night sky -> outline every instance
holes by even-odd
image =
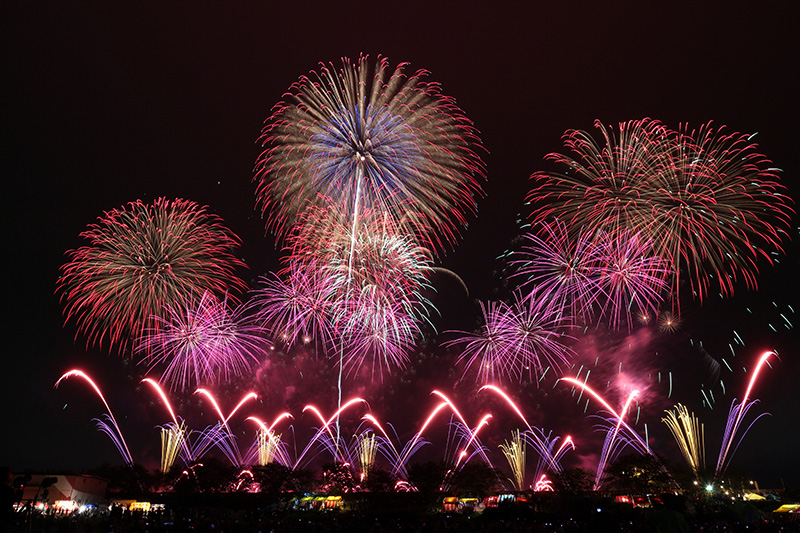
[[[182,197],[210,207],[244,242],[237,254],[250,268],[242,274],[248,282],[279,267],[280,252],[255,207],[253,171],[262,123],[292,83],[319,64],[364,53],[426,69],[474,123],[486,149],[486,195],[456,248],[442,259],[443,266],[459,274],[471,291],[469,297],[448,277],[435,278],[438,332],[409,368],[377,384],[352,383],[352,392],[366,394],[373,409],[408,439],[436,402],[428,394],[434,387],[451,394],[474,422],[488,409],[497,420],[482,436],[501,467],[507,467],[496,446],[509,438],[515,421],[501,404],[473,394],[475,384],[452,368],[453,355],[434,348],[449,329],[470,330],[478,324],[478,301],[507,295],[500,254],[514,245],[533,171],[555,169],[543,156],[562,149],[561,136],[569,128],[591,130],[596,118],[608,124],[651,116],[673,127],[714,123],[757,135],[760,150],[782,170],[781,179],[796,202],[800,195],[797,12],[760,2],[747,9],[728,3],[715,5],[558,2],[549,8],[489,3],[481,10],[456,3],[325,4],[227,5],[211,11],[194,4],[129,8],[118,3],[13,3],[2,6],[4,235],[5,306],[2,399],[4,426],[0,462],[16,469],[83,469],[121,460],[107,438],[95,430],[91,419],[104,413],[98,399],[77,380],[52,388],[61,373],[79,366],[98,380],[130,441],[134,459],[154,468],[160,447],[155,426],[167,422],[163,410],[139,383],[145,369],[126,359],[87,347],[71,323],[64,326],[55,285],[66,251],[82,245],[79,234],[102,213],[135,200]],[[755,387],[756,411],[772,413],[755,424],[731,463],[768,486],[800,483],[800,399],[797,330],[784,325],[798,321],[798,227],[794,218],[786,254],[774,265],[761,263],[758,292],[737,285],[734,298],[684,303],[681,328],[670,336],[642,328],[628,335],[593,332],[578,337],[579,364],[591,364],[598,388],[624,377],[644,387],[638,431],[647,421],[655,450],[677,460],[677,448],[659,418],[676,402],[683,402],[705,422],[707,462],[714,463],[730,402],[743,391],[757,356],[771,348],[780,354]],[[577,403],[568,386],[550,381],[508,387],[530,419],[557,434],[575,434],[580,447],[563,464],[592,466],[603,440],[591,431],[596,404]],[[299,416],[305,401],[319,401],[331,413],[336,401],[332,365],[300,354],[307,378],[297,383],[290,363],[260,369],[254,378],[263,400],[248,411],[271,419],[282,407],[280,390],[299,389],[289,403],[301,432],[314,423]],[[176,400],[199,428],[215,421],[196,396]],[[721,367],[726,395],[710,377],[700,340],[711,359],[727,358],[732,370]],[[218,391],[231,407],[252,383],[236,383]],[[715,393],[714,409],[704,406],[701,386]],[[440,459],[445,445],[440,439],[424,453]],[[615,406],[621,402],[616,385],[606,391]],[[742,341],[731,354],[734,330]],[[672,397],[664,382],[673,371]],[[252,438],[251,426],[236,427]]]

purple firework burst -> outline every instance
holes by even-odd
[[[333,285],[329,276],[324,271],[295,264],[281,272],[283,276],[264,276],[249,305],[256,310],[255,318],[269,334],[273,338],[290,348],[300,343],[306,344],[312,341],[323,347],[329,344],[332,340],[335,328],[332,318]]]
[[[514,262],[520,267],[516,275],[526,278],[522,286],[531,285],[538,291],[551,296],[567,310],[590,321],[605,319],[612,328],[633,327],[634,317],[656,312],[668,285],[666,280],[671,273],[669,262],[658,256],[650,240],[622,228],[613,233],[602,231],[594,233],[584,229],[572,238],[566,225],[558,221],[540,226],[541,236],[534,234],[525,235],[529,243],[518,254],[521,259]]]
[[[224,382],[235,376],[239,376],[251,369],[268,344],[263,335],[263,329],[244,320],[239,310],[229,310],[227,300],[219,300],[209,293],[204,293],[200,299],[183,305],[171,305],[166,308],[166,317],[154,316],[157,326],[140,338],[136,351],[145,355],[141,362],[148,365],[148,372],[157,367],[164,367],[160,380],[171,388],[184,390],[201,384]]]
[[[573,350],[564,343],[569,337],[562,332],[570,327],[571,317],[564,316],[560,305],[547,294],[534,293],[526,298],[518,297],[512,306],[502,302],[480,302],[485,324],[476,332],[458,332],[462,337],[446,342],[446,346],[465,345],[457,362],[466,365],[465,374],[473,368],[477,370],[477,381],[483,383],[502,382],[503,378],[520,381],[526,376],[530,379],[543,375],[550,366],[558,370],[573,357]]]

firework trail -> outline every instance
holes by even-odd
[[[228,416],[224,415],[216,399],[210,391],[201,388],[196,390],[195,393],[206,397],[212,405],[218,415],[220,434],[224,428],[227,438],[217,442],[217,445],[226,444],[221,448],[235,466],[242,466],[242,458],[236,443],[236,439],[228,424],[228,422],[245,403],[258,397],[254,392],[250,392],[244,395]]]
[[[179,420],[171,404],[167,395],[157,382],[150,378],[145,378],[141,381],[150,385],[158,395],[171,417],[172,422],[161,428],[162,432],[162,472],[166,473],[174,462],[175,456],[175,451],[179,445],[183,452],[183,456],[187,464],[190,464],[194,459],[191,452],[188,435],[183,420]]]
[[[634,390],[629,394],[621,411],[622,416],[618,417],[613,429],[607,432],[597,469],[595,481],[595,490],[599,489],[601,485],[605,470],[607,464],[612,457],[617,457],[624,445],[618,447],[616,439],[621,427],[623,423],[623,418],[628,412],[631,404],[639,393],[639,390]]]
[[[561,472],[560,460],[567,451],[567,446],[574,450],[575,446],[571,436],[567,436],[560,447],[556,448],[559,437],[551,438],[549,436],[552,432],[545,435],[543,430],[531,426],[516,403],[501,389],[494,385],[485,385],[478,390],[480,391],[487,390],[493,392],[498,395],[507,403],[523,422],[527,426],[527,431],[521,435],[536,450],[540,457],[539,463],[537,466],[537,476],[546,469],[551,469],[556,472]]]
[[[457,451],[460,446],[462,451],[455,455],[455,463],[454,470],[464,466],[473,456],[477,454],[481,455],[486,463],[493,466],[485,452],[486,450],[480,443],[478,436],[479,431],[488,424],[493,415],[487,414],[481,418],[476,427],[472,429],[462,424],[451,422],[450,427],[455,429],[455,434],[456,440],[452,441],[456,444],[452,448]],[[472,445],[474,448],[473,454],[469,454],[469,450]],[[459,442],[465,442],[462,448]]]
[[[160,197],[152,205],[137,201],[105,213],[81,235],[89,244],[67,253],[71,260],[62,266],[57,288],[64,306],[65,322],[75,321],[78,333],[87,337],[87,345],[106,346],[124,353],[132,339],[140,338],[145,330],[155,326],[154,317],[161,316],[166,305],[180,304],[207,291],[219,295],[243,289],[245,284],[235,275],[235,269],[245,265],[231,254],[239,244],[239,238],[221,224],[221,220],[196,203],[182,199],[170,200]]]
[[[376,417],[370,413],[366,413],[363,418],[364,422],[369,422],[377,428],[382,435],[380,442],[385,444],[380,448],[385,457],[391,465],[391,472],[400,475],[406,480],[408,476],[405,466],[405,463],[401,463],[401,455],[398,451],[392,440],[382,425]],[[409,452],[408,457],[414,454],[425,443],[422,441],[417,441],[414,449]],[[397,436],[395,431],[395,438]]]
[[[612,421],[608,429],[596,475],[595,484],[595,490],[600,486],[605,467],[610,457],[617,455],[626,444],[632,447],[640,454],[652,454],[648,444],[623,420],[631,403],[639,391],[635,390],[629,394],[621,412],[617,413],[606,400],[584,382],[574,378],[567,377],[559,379],[580,388],[599,401],[612,416]],[[622,448],[618,445],[616,440],[618,435],[622,436]],[[625,433],[620,435],[620,430],[624,429]]]
[[[165,366],[160,381],[169,384],[170,388],[184,390],[206,383],[227,382],[232,376],[240,376],[252,368],[267,343],[263,337],[261,328],[244,320],[241,308],[233,311],[228,308],[227,298],[221,301],[206,292],[197,301],[166,306],[165,317],[153,316],[154,327],[147,330],[137,343],[136,352],[143,354],[142,363],[148,364],[148,373],[157,367]]]
[[[421,438],[424,432],[436,417],[440,411],[446,408],[450,409],[454,417],[458,419],[459,424],[455,426],[466,443],[462,448],[461,452],[456,455],[455,459],[458,463],[468,455],[467,449],[477,438],[477,433],[488,421],[491,415],[484,416],[475,429],[471,430],[465,419],[453,402],[444,394],[437,390],[431,392],[442,400],[430,413],[418,431],[404,447],[391,474],[396,474],[400,471],[405,471],[405,467],[410,457],[417,451],[422,444]],[[487,464],[492,465],[482,445],[476,444],[475,450]],[[460,447],[456,445],[456,450]]]
[[[705,449],[704,426],[694,414],[690,413],[684,405],[677,404],[674,411],[666,410],[667,416],[661,420],[667,425],[674,437],[682,454],[697,478],[701,472],[705,470]]]
[[[563,315],[562,310],[550,296],[533,293],[527,298],[517,296],[513,305],[497,302],[480,303],[485,322],[479,331],[474,333],[455,331],[461,337],[444,343],[444,346],[465,345],[457,362],[465,364],[465,375],[472,367],[476,369],[478,383],[502,382],[503,378],[519,381],[526,375],[530,380],[544,373],[546,367],[551,366],[558,370],[567,363],[575,353],[562,341],[571,338],[560,332],[571,325],[571,318]]]
[[[520,435],[520,430],[513,430],[511,442],[506,441],[500,447],[511,469],[513,477],[512,482],[515,490],[524,491],[526,487],[524,481],[526,462],[526,447],[524,439]]]
[[[268,214],[268,227],[282,239],[305,209],[321,202],[344,207],[350,211],[349,221],[358,220],[358,209],[369,208],[388,214],[408,228],[424,242],[454,243],[458,236],[458,227],[466,224],[466,215],[475,211],[477,197],[483,196],[479,181],[484,176],[484,166],[475,150],[481,148],[477,133],[453,99],[440,94],[438,84],[424,81],[427,72],[420,70],[410,75],[405,72],[406,63],[391,69],[387,60],[380,57],[373,66],[365,55],[354,64],[345,58],[339,71],[332,65],[321,64],[319,71],[300,78],[290,89],[287,100],[276,105],[260,139],[265,147],[256,164],[257,197],[263,213]]]
[[[763,366],[771,356],[776,355],[775,352],[767,351],[760,356],[743,397],[741,403],[737,404],[735,398],[732,402],[725,430],[715,473],[716,477],[721,477],[727,468],[734,454],[744,437],[755,422],[767,413],[763,413],[755,418],[745,430],[741,434],[735,446],[731,449],[742,421],[751,407],[756,404],[759,400],[751,400],[750,397],[752,390]]]
[[[110,437],[125,461],[129,465],[133,465],[133,460],[127,444],[112,412],[105,398],[100,389],[92,379],[82,371],[77,369],[73,369],[62,375],[55,383],[55,388],[57,388],[62,380],[73,377],[79,377],[85,380],[92,388],[100,398],[107,410],[111,426],[101,421],[98,421],[98,427]]]
[[[597,121],[602,138],[599,143],[588,131],[570,130],[564,134],[564,144],[574,155],[550,154],[546,158],[570,169],[565,173],[534,173],[532,178],[537,184],[528,197],[534,206],[533,219],[537,223],[554,217],[567,223],[573,236],[583,229],[591,232],[606,231],[614,235],[623,229],[644,235],[654,244],[654,251],[668,262],[674,274],[671,289],[672,307],[679,309],[679,290],[683,277],[687,278],[690,293],[702,301],[716,283],[723,295],[732,295],[734,282],[742,278],[749,287],[754,287],[758,257],[771,263],[770,253],[782,251],[793,209],[792,203],[769,160],[757,152],[751,136],[714,129],[709,123],[696,131],[672,131],[658,121],[643,119],[619,124],[618,136]]]
[[[257,464],[263,466],[269,463],[274,459],[284,466],[291,468],[292,462],[286,450],[286,445],[281,440],[281,435],[275,433],[274,429],[277,424],[284,419],[293,418],[289,412],[283,412],[268,426],[258,418],[252,416],[245,419],[255,422],[259,428],[257,435],[255,444],[248,456],[248,463],[254,463],[257,456]]]
[[[328,448],[332,455],[335,462],[342,463],[343,461],[341,449],[345,447],[340,441],[341,439],[338,433],[334,435],[331,425],[334,421],[338,421],[340,414],[352,405],[362,404],[367,405],[366,399],[358,398],[353,398],[342,404],[332,416],[326,420],[319,410],[314,405],[308,405],[303,408],[303,412],[308,411],[312,412],[320,421],[322,425],[316,432],[314,436],[307,444],[303,451],[296,459],[293,469],[298,467],[302,462],[309,451],[315,443],[320,442]],[[324,440],[323,436],[327,437],[329,440]]]

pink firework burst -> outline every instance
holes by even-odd
[[[293,265],[282,272],[283,277],[278,276],[262,277],[249,306],[256,310],[256,320],[261,324],[271,337],[290,347],[300,344],[306,344],[313,341],[324,347],[332,341],[334,330],[332,318],[333,292],[330,277],[322,270],[311,268],[305,268],[301,265]]]
[[[516,275],[524,278],[522,288],[530,284],[538,291],[549,296],[575,316],[589,314],[600,291],[596,281],[594,248],[591,233],[582,231],[573,240],[566,224],[558,221],[551,224],[542,224],[540,230],[541,236],[534,233],[524,235],[528,243],[517,255],[521,258],[513,262],[520,267]]]
[[[553,366],[557,371],[575,355],[565,342],[568,338],[562,331],[570,327],[571,318],[563,315],[561,306],[546,294],[533,293],[527,298],[518,297],[513,305],[497,302],[480,303],[484,318],[484,324],[477,333],[458,332],[462,337],[446,342],[446,346],[465,345],[458,360],[466,365],[465,374],[473,368],[477,370],[477,381],[481,383],[502,382],[503,378],[520,381],[526,374],[529,380],[543,375],[548,366]]]
[[[656,311],[668,286],[666,279],[670,274],[669,263],[657,255],[651,242],[639,234],[620,229],[614,234],[602,231],[593,234],[588,231],[581,231],[573,239],[564,223],[542,224],[540,231],[542,237],[532,234],[526,236],[530,243],[519,252],[520,259],[514,262],[520,266],[517,275],[526,278],[522,286],[533,285],[536,290],[553,296],[562,306],[587,320],[606,320],[609,326],[616,329],[625,326],[631,330],[635,321],[634,317]]]
[[[224,382],[235,376],[240,376],[257,363],[267,344],[262,334],[262,329],[249,323],[243,319],[239,310],[230,311],[226,300],[219,301],[209,293],[204,293],[200,299],[183,305],[171,305],[167,307],[166,317],[155,317],[157,327],[150,330],[140,339],[136,351],[144,355],[141,362],[147,364],[149,372],[158,367],[164,367],[160,381],[169,384],[170,388],[184,390],[204,384]]]
[[[178,304],[209,291],[218,295],[243,289],[245,284],[235,275],[235,269],[245,265],[231,253],[239,244],[239,238],[221,224],[221,219],[192,201],[158,198],[152,205],[136,201],[122,208],[107,212],[80,235],[89,243],[68,253],[70,261],[62,266],[57,288],[64,306],[65,321],[75,321],[79,333],[86,336],[88,345],[107,346],[124,354],[131,341],[141,336],[147,328],[158,327],[153,317],[161,316],[165,306]]]
[[[289,269],[316,272],[325,279],[325,310],[334,329],[340,336],[343,362],[353,373],[366,364],[371,364],[373,375],[380,375],[394,367],[403,366],[419,334],[420,328],[434,308],[423,294],[430,289],[429,278],[433,270],[431,252],[403,230],[390,216],[370,210],[363,209],[356,224],[348,224],[342,211],[330,207],[309,209],[295,228],[289,239],[291,253],[288,260]]]
[[[630,331],[637,316],[648,316],[651,312],[655,313],[668,287],[666,280],[671,273],[667,261],[654,254],[652,243],[639,236],[622,229],[616,236],[604,232],[597,237],[595,260],[596,284],[602,292],[600,303],[600,316],[608,320],[612,328],[617,328],[624,323]]]

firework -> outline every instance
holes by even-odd
[[[210,391],[201,388],[196,390],[195,392],[207,398],[212,405],[218,416],[219,422],[213,431],[215,438],[208,441],[221,449],[234,466],[241,466],[243,462],[241,454],[236,444],[236,439],[228,423],[231,418],[241,409],[243,405],[249,401],[257,398],[257,395],[253,392],[246,393],[239,402],[227,416],[224,415],[215,397]],[[200,454],[205,453],[205,449],[201,449]]]
[[[484,416],[475,429],[471,430],[465,419],[454,403],[444,394],[437,390],[431,392],[442,399],[442,400],[430,413],[420,428],[410,441],[405,445],[397,461],[394,469],[391,473],[395,474],[399,471],[404,469],[410,457],[417,451],[422,444],[421,438],[424,432],[433,421],[441,410],[448,407],[458,421],[457,429],[465,439],[467,444],[463,446],[461,451],[457,456],[455,460],[459,462],[467,456],[467,449],[472,442],[476,440],[478,430],[486,424],[490,415]],[[476,453],[480,454],[487,464],[492,464],[481,445],[476,446]]]
[[[307,454],[314,444],[318,443],[322,443],[331,453],[335,462],[340,463],[344,462],[341,451],[344,447],[338,434],[335,437],[330,425],[339,420],[341,413],[354,405],[367,404],[366,400],[359,398],[352,398],[341,405],[333,415],[327,420],[316,407],[312,405],[308,405],[303,408],[303,412],[309,411],[315,415],[323,425],[316,432],[314,436],[308,443],[297,459],[293,467],[296,468],[301,464]]]
[[[552,481],[548,478],[546,474],[542,474],[538,479],[533,488],[534,492],[550,492],[554,491]]]
[[[199,300],[185,305],[167,306],[166,317],[154,317],[154,327],[150,329],[140,338],[135,352],[144,354],[142,362],[147,364],[150,372],[156,367],[165,366],[160,381],[169,384],[171,388],[184,390],[197,384],[225,382],[231,377],[243,374],[259,361],[258,355],[263,352],[265,344],[261,329],[243,320],[240,310],[231,311],[226,300],[219,301],[209,293],[203,293]]]
[[[568,337],[559,331],[569,325],[570,319],[564,316],[561,309],[551,297],[534,293],[527,298],[517,297],[514,306],[500,302],[480,303],[484,318],[484,326],[476,333],[456,332],[462,336],[444,345],[465,345],[458,361],[466,363],[465,373],[475,366],[478,381],[484,383],[510,378],[519,381],[526,373],[529,379],[543,373],[547,366],[561,367],[572,357],[572,350],[562,342]]]
[[[617,437],[623,424],[623,418],[628,412],[632,402],[640,392],[637,390],[632,390],[629,394],[620,412],[622,416],[618,416],[612,430],[607,431],[597,469],[595,481],[595,490],[599,489],[604,475],[606,466],[610,460],[618,456],[621,450],[628,441],[623,441],[622,445],[618,445]]]
[[[640,234],[633,234],[621,229],[614,237],[607,233],[602,233],[596,237],[595,244],[599,250],[596,255],[597,285],[604,295],[600,300],[600,316],[607,318],[612,328],[616,328],[625,323],[630,331],[637,313],[640,316],[656,311],[667,286],[665,279],[670,272],[665,260],[652,254],[652,243],[642,238]]]
[[[321,65],[320,71],[302,77],[291,87],[288,100],[276,106],[260,138],[266,148],[256,163],[257,198],[263,212],[268,214],[268,227],[282,239],[307,207],[322,202],[345,207],[350,213],[348,220],[358,220],[358,209],[368,208],[387,213],[425,241],[454,243],[468,213],[474,212],[476,197],[483,195],[478,179],[483,178],[484,166],[473,148],[481,146],[476,131],[452,99],[441,94],[437,84],[423,81],[427,73],[421,70],[408,76],[405,63],[392,70],[387,60],[380,57],[374,67],[365,55],[354,64],[345,59],[339,71],[332,65]]]
[[[513,262],[520,266],[516,275],[525,279],[522,286],[533,285],[535,290],[549,295],[561,306],[588,320],[605,318],[609,326],[616,329],[624,325],[631,330],[635,316],[647,315],[656,311],[667,286],[665,279],[670,273],[666,261],[653,254],[651,243],[639,234],[621,230],[614,235],[604,231],[594,233],[582,230],[573,240],[565,223],[557,222],[550,224],[541,224],[539,234],[525,235],[529,243],[516,255],[521,258]]]
[[[668,333],[673,333],[679,328],[680,324],[680,320],[674,315],[668,311],[660,315],[658,321],[658,327],[661,332]]]
[[[161,459],[160,466],[161,472],[165,474],[171,470],[176,459],[181,449],[186,446],[187,434],[185,424],[176,425],[172,424],[168,424],[161,428]]]
[[[376,453],[378,449],[378,442],[374,433],[366,431],[358,438],[356,452],[357,459],[361,469],[361,481],[368,479],[371,471],[373,470],[376,457]]]
[[[289,457],[286,444],[281,441],[281,435],[274,432],[275,426],[283,419],[294,418],[287,412],[282,413],[273,421],[272,425],[268,426],[257,417],[248,417],[247,420],[253,420],[259,427],[255,443],[248,455],[249,463],[254,463],[253,458],[257,456],[257,464],[263,466],[270,463],[275,460],[284,466],[290,467],[292,463]]]
[[[124,353],[131,340],[141,337],[145,330],[155,326],[154,317],[161,316],[166,306],[180,304],[207,291],[220,296],[230,290],[241,290],[245,285],[235,274],[234,270],[244,264],[232,255],[240,240],[221,224],[221,220],[196,203],[187,200],[158,198],[152,205],[137,201],[106,213],[80,235],[89,243],[68,253],[70,261],[62,266],[57,289],[64,304],[65,321],[75,321],[79,334],[86,336],[88,345],[106,346]]]
[[[324,272],[318,269],[307,269],[297,266],[285,271],[285,278],[274,276],[261,278],[259,287],[248,304],[256,309],[256,320],[272,338],[279,340],[288,347],[309,342],[313,339],[323,347],[331,342],[334,326],[332,322],[331,306],[333,294],[331,290],[332,285]]]
[[[648,445],[624,420],[631,403],[639,391],[635,390],[631,391],[621,411],[617,413],[603,397],[585,383],[577,379],[568,377],[559,379],[580,388],[599,401],[612,416],[603,427],[606,431],[606,436],[596,474],[595,483],[595,490],[600,486],[606,465],[610,459],[618,455],[623,447],[630,446],[642,454],[652,454]]]
[[[291,268],[302,265],[306,271],[319,270],[327,274],[328,283],[339,298],[348,293],[354,293],[353,298],[366,298],[382,302],[398,302],[408,314],[421,317],[428,314],[427,308],[430,304],[422,295],[423,291],[431,289],[429,279],[433,271],[433,259],[430,249],[422,245],[385,213],[366,209],[362,210],[357,224],[353,226],[347,222],[346,215],[341,208],[332,207],[308,209],[288,239],[290,254],[287,261]]]
[[[456,423],[451,425],[455,430],[455,434],[460,442],[465,442],[460,453],[457,454],[455,462],[455,469],[462,467],[470,460],[472,456],[479,454],[487,464],[492,464],[486,454],[486,450],[480,443],[478,436],[481,429],[489,424],[489,420],[494,416],[490,414],[486,414],[481,419],[475,428],[471,429],[463,424]],[[469,454],[470,447],[474,448],[473,454]],[[458,449],[459,445],[453,448]]]
[[[513,477],[514,490],[522,491],[526,488],[524,482],[526,459],[526,450],[525,441],[521,438],[519,429],[512,432],[512,439],[510,443],[507,441],[499,446],[500,447],[511,469]]]
[[[65,373],[56,381],[55,385],[56,389],[64,379],[75,377],[80,377],[86,381],[100,398],[106,408],[108,414],[107,418],[111,424],[98,420],[98,428],[109,436],[127,464],[132,465],[133,461],[131,454],[120,428],[101,390],[98,386],[87,374],[76,368]]]
[[[751,407],[756,404],[759,400],[751,400],[750,396],[753,388],[762,368],[771,356],[776,355],[774,351],[766,351],[759,358],[741,402],[737,404],[736,399],[732,401],[715,472],[718,477],[722,476],[727,468],[733,455],[744,437],[755,422],[767,413],[763,413],[755,418],[745,430],[741,434],[735,446],[733,444],[739,430],[742,421]]]
[[[494,385],[485,385],[479,389],[480,391],[487,390],[495,393],[501,397],[512,409],[524,423],[528,429],[522,436],[536,450],[540,457],[539,465],[537,465],[537,476],[546,469],[551,469],[556,472],[561,472],[560,460],[567,451],[569,445],[573,451],[575,446],[571,436],[567,436],[561,445],[556,449],[557,443],[560,438],[556,437],[551,438],[552,432],[549,432],[546,436],[542,429],[532,427],[527,420],[520,409],[512,399],[501,389]]]
[[[262,429],[258,434],[258,464],[262,466],[271,463],[277,454],[277,450],[280,445],[281,435],[272,435]]]
[[[661,420],[666,424],[672,433],[684,458],[692,469],[696,477],[705,469],[705,450],[704,427],[695,415],[689,412],[687,408],[678,403],[673,411],[665,411],[668,415]]]
[[[777,180],[777,171],[765,157],[759,154],[750,136],[737,133],[726,134],[722,128],[715,130],[708,124],[696,131],[671,131],[658,121],[644,119],[620,124],[618,137],[599,122],[595,123],[603,138],[600,144],[586,131],[570,130],[564,134],[565,145],[574,155],[551,154],[546,158],[568,168],[566,173],[536,173],[531,177],[538,182],[528,198],[534,205],[534,221],[541,221],[554,217],[567,223],[573,236],[582,230],[606,231],[614,235],[623,229],[645,235],[654,245],[655,252],[669,263],[673,276],[671,295],[675,307],[679,308],[679,290],[684,276],[694,297],[702,300],[717,283],[723,296],[731,294],[735,280],[743,279],[749,287],[755,286],[756,261],[759,257],[771,262],[770,253],[781,250],[793,209],[783,187]]]
[[[400,454],[383,426],[374,415],[368,413],[364,415],[363,420],[370,423],[376,427],[382,435],[379,439],[383,445],[379,448],[382,452],[384,456],[389,462],[391,466],[391,471],[397,473],[404,478],[407,478],[407,473],[404,464],[400,464]],[[409,455],[413,455],[414,451]],[[394,437],[397,437],[396,432]]]
[[[330,344],[334,335],[338,336],[340,355],[345,366],[355,373],[364,365],[370,366],[372,374],[380,376],[396,367],[403,366],[423,324],[434,308],[423,294],[430,289],[429,278],[433,271],[431,252],[402,231],[387,215],[363,209],[357,227],[346,224],[342,210],[329,207],[308,209],[288,238],[290,254],[283,274],[287,279],[268,280],[256,294],[255,305],[260,306],[259,315],[275,334],[283,331],[288,344],[294,344],[300,332],[308,338],[322,339],[322,347]]]
[[[573,239],[566,224],[556,220],[556,223],[542,224],[538,233],[528,233],[523,238],[528,242],[517,254],[518,259],[513,262],[520,267],[516,275],[524,279],[522,287],[530,285],[543,294],[547,295],[574,316],[591,315],[591,309],[600,292],[593,269],[595,261],[592,234],[583,230]]]

